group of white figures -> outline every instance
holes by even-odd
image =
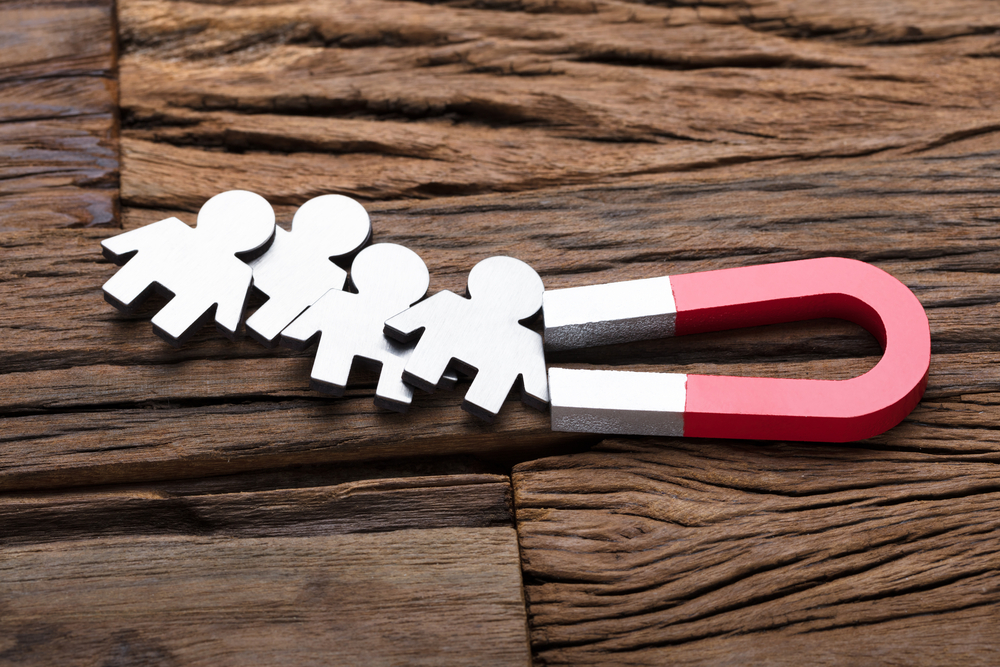
[[[212,198],[199,210],[196,229],[173,217],[106,239],[102,244],[105,256],[123,267],[104,285],[105,300],[126,313],[134,311],[152,291],[164,292],[171,300],[151,319],[155,332],[173,345],[181,345],[214,316],[217,327],[232,339],[237,336],[252,286],[268,298],[245,322],[249,334],[268,348],[279,343],[300,351],[319,341],[311,376],[313,389],[342,396],[355,358],[382,365],[374,399],[377,406],[404,413],[412,402],[413,386],[426,391],[455,386],[455,370],[475,376],[461,407],[490,422],[520,376],[523,402],[542,409],[549,401],[542,335],[520,324],[541,310],[544,288],[541,279],[529,265],[509,257],[491,257],[475,265],[468,278],[468,299],[444,290],[423,301],[429,286],[429,273],[422,259],[410,249],[390,243],[368,245],[372,233],[368,214],[360,204],[345,196],[325,195],[309,200],[296,211],[290,233],[276,226],[273,209],[263,197],[247,191],[227,191]],[[355,254],[349,274],[331,260]]]

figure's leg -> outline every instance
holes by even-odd
[[[311,389],[336,396],[342,396],[345,391],[354,357],[351,351],[344,349],[332,335],[324,334],[320,339],[311,374]]]
[[[214,306],[199,297],[185,296],[174,296],[152,319],[154,332],[173,346],[178,347],[184,343],[212,318]]]
[[[492,423],[502,406],[511,389],[516,378],[508,373],[480,371],[473,380],[462,404],[462,409],[488,422]]]
[[[412,401],[413,389],[402,381],[402,375],[405,362],[405,358],[391,357],[383,361],[377,385],[374,402],[377,407],[403,413],[407,411]]]

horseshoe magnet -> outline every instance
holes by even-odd
[[[929,323],[920,302],[906,286],[881,269],[857,260],[830,257],[547,291],[543,300],[545,349],[558,350],[818,318],[842,318],[862,326],[876,337],[885,353],[869,372],[850,380],[812,380],[557,368],[549,368],[552,428],[559,431],[699,437],[840,442],[869,438],[897,425],[916,405],[925,391],[930,361]]]

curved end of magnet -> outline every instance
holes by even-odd
[[[931,351],[930,330],[925,311],[913,292],[896,278],[870,264],[841,258],[823,258],[729,270],[730,276],[694,274],[674,278],[679,307],[678,326],[698,328],[706,318],[730,319],[736,309],[758,306],[758,312],[771,313],[761,324],[831,316],[854,321],[877,337],[885,350],[882,358],[870,371],[854,379],[834,381],[689,375],[685,436],[842,442],[865,439],[879,434],[899,424],[919,402],[927,385]],[[682,318],[681,304],[688,304],[700,289],[701,314],[690,308]],[[697,276],[709,276],[699,286]]]

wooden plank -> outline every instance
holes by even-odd
[[[831,254],[874,261],[915,290],[930,317],[934,349],[928,397],[946,407],[921,414],[883,438],[903,446],[996,451],[990,425],[966,418],[965,396],[1000,392],[995,352],[998,278],[995,206],[1000,200],[988,177],[992,158],[986,149],[998,134],[961,141],[916,155],[873,156],[848,165],[830,159],[805,165],[733,166],[703,174],[695,184],[671,176],[601,189],[586,187],[550,189],[518,196],[488,195],[371,206],[378,240],[402,242],[422,253],[432,268],[432,288],[464,289],[465,271],[483,257],[500,252],[514,253],[540,269],[549,288]],[[0,455],[0,486],[14,488],[181,477],[326,461],[469,453],[524,460],[576,439],[549,431],[547,415],[510,402],[495,425],[485,426],[458,409],[460,393],[422,394],[405,418],[373,409],[374,375],[360,373],[347,397],[338,401],[306,390],[311,352],[268,351],[250,341],[231,343],[209,329],[179,351],[152,336],[147,317],[124,318],[102,301],[99,289],[115,269],[98,255],[101,231],[38,232],[7,235],[6,289],[0,296],[0,325],[6,333],[2,405],[6,448]],[[795,377],[851,377],[871,367],[879,352],[873,340],[852,324],[812,323],[715,334],[552,355],[549,363]],[[143,222],[145,214],[130,214],[129,226]],[[873,198],[873,182],[886,192]],[[939,189],[945,174],[950,188]],[[958,431],[949,423],[964,420]]]
[[[0,113],[0,230],[118,225],[118,176],[117,87],[114,75],[115,43],[112,27],[112,3],[108,0],[47,0],[43,2],[5,2],[0,5]]]
[[[1,43],[0,60],[4,80],[38,80],[80,76],[107,76],[111,69],[114,46],[114,36],[112,32],[110,3],[91,0],[46,0],[39,2],[16,0],[5,0],[0,8],[4,20],[0,24]],[[5,106],[17,104],[16,100],[5,100]]]
[[[122,186],[127,228],[175,214],[189,221],[204,199],[228,187],[256,189],[276,204],[283,224],[306,198],[333,191],[362,197],[374,216],[376,240],[403,243],[420,252],[432,270],[432,289],[463,290],[467,269],[489,254],[514,254],[539,269],[548,288],[835,254],[873,261],[911,286],[928,309],[935,349],[928,398],[902,426],[866,443],[836,448],[610,440],[598,452],[519,466],[518,501],[537,660],[543,663],[702,662],[996,662],[994,474],[1000,379],[996,370],[1000,132],[995,8],[985,0],[897,1],[852,6],[764,0],[696,6],[589,1],[224,4],[121,0]],[[177,352],[152,337],[146,318],[122,318],[101,301],[99,287],[114,271],[96,252],[105,232],[32,230],[5,233],[0,296],[0,489],[20,489],[188,477],[293,465],[458,453],[518,460],[538,457],[555,444],[584,450],[591,442],[550,433],[545,415],[508,404],[495,427],[485,428],[457,410],[457,393],[421,397],[408,419],[372,409],[373,376],[361,374],[346,400],[335,401],[304,391],[308,357],[223,340],[208,331]],[[89,541],[76,492],[8,494],[9,545],[23,568],[48,568],[66,552],[65,573],[92,574],[110,586],[106,543],[169,559],[175,589],[224,600],[217,583],[200,583],[184,563],[215,571],[210,554],[241,546],[264,566],[263,582],[296,580],[306,539],[322,539],[319,559],[390,554],[417,596],[430,589],[397,553],[468,553],[480,571],[497,563],[455,531],[510,531],[507,526],[460,523],[463,497],[495,520],[494,483],[463,480],[440,491],[371,482],[339,495],[324,481],[208,493],[163,486],[94,491],[93,516],[109,517],[103,542]],[[852,326],[825,322],[557,355],[552,362],[807,377],[849,377],[874,364],[875,343]],[[125,591],[115,619],[137,619],[138,632],[115,637],[77,617],[64,626],[39,619],[71,613],[43,595],[0,650],[19,659],[35,646],[50,663],[83,647],[90,662],[195,658],[188,643],[162,641]],[[151,585],[142,564],[117,549],[126,587]],[[378,543],[327,514],[351,511],[366,526],[393,529]],[[193,609],[158,587],[150,614]],[[45,578],[45,591],[68,591],[88,601],[85,581]],[[247,601],[249,626],[272,638],[267,611]],[[424,531],[406,527],[426,513],[443,524]],[[66,539],[46,543],[48,524],[58,524]],[[163,516],[167,536],[144,526]],[[325,629],[341,620],[333,612],[316,623]],[[201,535],[187,508],[212,528]],[[415,609],[386,594],[385,607]],[[9,174],[32,170],[33,153]],[[257,638],[224,626],[251,647]],[[15,159],[31,148],[14,142]]]
[[[123,200],[130,206],[194,208],[229,182],[291,204],[330,190],[376,199],[526,190],[551,185],[604,182],[645,174],[694,171],[736,162],[862,155],[898,148],[923,149],[954,139],[997,131],[994,21],[990,2],[885,2],[854,12],[814,2],[722,2],[709,8],[625,2],[423,3],[286,2],[280,5],[169,3],[164,0],[122,1]]]
[[[478,665],[529,665],[514,529],[496,529],[442,529],[310,538],[119,538],[63,543],[56,552],[23,547],[7,551],[0,571],[9,608],[0,657],[29,664],[180,663],[193,665],[302,664],[370,664],[465,665],[473,654]]]
[[[996,453],[981,458],[971,451],[944,456],[900,447],[739,444],[721,441],[607,440],[590,453],[546,459],[517,465],[512,476],[534,651],[540,664],[716,664],[720,662],[915,664],[993,664],[998,656],[1000,523],[992,510],[1000,498]],[[997,416],[978,414],[975,421],[997,427]]]
[[[505,407],[505,418],[490,426],[480,425],[459,409],[453,393],[422,402],[408,417],[375,410],[369,395],[345,400],[278,400],[270,404],[263,396],[244,404],[239,397],[194,400],[192,405],[160,403],[125,408],[77,409],[6,418],[4,426],[4,449],[0,456],[3,489],[18,489],[227,474],[236,471],[326,462],[466,454],[513,460],[532,458],[561,445],[586,446],[588,439],[550,432],[546,415],[512,403]],[[880,445],[953,454],[995,455],[999,448],[991,434],[999,417],[996,380],[985,387],[978,379],[995,373],[997,357],[949,355],[936,358],[931,377],[932,393],[903,424],[872,441]],[[739,372],[741,368],[694,365],[681,369]],[[814,371],[816,365],[799,365],[799,370]]]
[[[274,473],[253,475],[251,489],[243,476],[227,476],[184,483],[115,487],[98,490],[61,491],[0,496],[0,514],[4,527],[0,545],[52,543],[75,539],[117,538],[150,535],[224,535],[232,537],[293,537],[416,529],[469,527],[486,528],[511,525],[509,481],[505,476],[484,473],[410,474],[404,477],[337,480],[331,473],[306,475],[295,471],[281,475]],[[299,485],[288,488],[290,481]]]
[[[0,497],[0,512],[5,529],[0,541],[0,661],[22,664],[312,664],[467,664],[470,657],[488,665],[525,665],[530,663],[516,539],[509,508],[510,479],[501,475],[470,473],[377,477],[393,470],[353,470],[276,473],[204,481]]]

